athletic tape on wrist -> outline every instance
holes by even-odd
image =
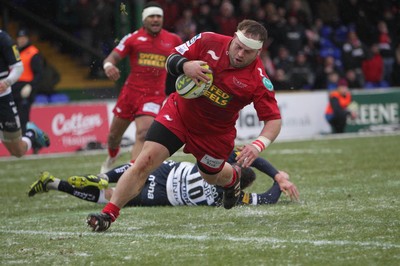
[[[110,62],[106,62],[107,63],[104,63],[103,67],[104,71],[107,67],[110,67],[114,65]]]
[[[263,136],[259,136],[258,138],[251,143],[259,152],[261,152],[266,149],[271,142],[272,141]]]

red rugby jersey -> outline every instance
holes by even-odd
[[[178,35],[169,32],[163,29],[155,36],[149,34],[142,28],[133,33],[127,34],[114,49],[122,58],[129,56],[130,64],[130,73],[124,85],[148,95],[165,95],[165,82],[166,76],[165,63],[166,59],[174,47],[182,43],[182,42]]]
[[[243,107],[253,102],[260,121],[280,119],[281,118],[272,84],[264,69],[262,62],[258,56],[255,61],[245,68],[234,68],[230,66],[228,52],[228,48],[232,38],[227,36],[209,32],[200,34],[183,44],[175,48],[176,52],[190,60],[202,60],[207,62],[213,72],[214,79],[213,84],[204,95],[198,98],[189,100],[178,96],[178,109],[186,126],[193,132],[198,133],[222,133],[232,129],[234,127],[240,111]]]

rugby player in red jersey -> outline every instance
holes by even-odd
[[[267,37],[267,30],[258,22],[251,20],[243,20],[238,26],[234,36],[230,37],[208,32],[199,34],[189,41],[175,48],[174,52],[167,58],[166,67],[170,75],[177,76],[183,73],[196,81],[208,81],[205,72],[209,71],[201,66],[208,63],[212,71],[214,79],[213,84],[204,95],[195,99],[184,99],[175,93],[171,94],[147,133],[145,142],[142,150],[134,164],[121,177],[109,202],[100,213],[89,214],[87,220],[88,225],[95,231],[106,231],[119,215],[120,209],[131,199],[138,195],[146,181],[149,173],[157,168],[161,163],[184,145],[184,152],[193,154],[197,160],[197,166],[202,177],[210,184],[224,187],[223,202],[224,208],[229,209],[236,205],[240,194],[240,173],[241,167],[248,168],[259,155],[279,134],[281,127],[281,119],[272,84],[265,72],[264,67],[259,57],[263,44]],[[230,165],[227,160],[233,148],[236,135],[235,124],[241,109],[252,102],[259,118],[265,124],[258,138],[245,146],[237,157],[237,164]],[[294,194],[295,187],[287,182],[288,186],[282,188],[290,195]]]
[[[182,43],[179,36],[162,29],[163,23],[163,11],[159,4],[154,2],[150,2],[145,5],[142,13],[143,27],[132,33],[127,34],[112,51],[104,61],[103,69],[108,78],[116,82],[120,77],[120,71],[116,66],[124,57],[129,57],[130,67],[130,73],[125,82],[119,95],[116,105],[113,110],[114,116],[111,125],[108,137],[108,155],[100,170],[101,173],[106,172],[113,168],[113,165],[118,157],[122,136],[132,121],[135,121],[136,130],[135,137],[135,141],[131,153],[131,160],[134,161],[142,148],[145,138],[146,133],[151,124],[158,113],[165,98],[166,75],[165,62],[172,49],[176,46]]]

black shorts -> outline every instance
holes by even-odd
[[[17,139],[21,137],[21,126],[20,121],[17,110],[12,94],[11,93],[4,96],[0,97],[0,139],[3,141],[11,141]]]
[[[168,199],[167,188],[166,189],[168,176],[170,172],[174,165],[167,164],[163,164],[150,174],[143,188],[138,196],[127,203],[126,206],[172,206]]]

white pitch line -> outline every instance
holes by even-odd
[[[160,234],[152,234],[134,233],[120,232],[122,233],[112,232],[97,233],[93,232],[55,232],[43,231],[21,230],[8,230],[0,229],[0,233],[22,235],[44,235],[56,237],[67,236],[101,236],[103,235],[109,237],[133,237],[147,239],[151,238],[178,239],[196,241],[212,241],[219,240],[237,242],[249,241],[249,243],[270,244],[294,243],[297,244],[308,244],[316,246],[354,246],[367,247],[394,248],[400,248],[400,244],[373,242],[352,241],[344,240],[288,240],[269,237],[231,237],[229,236],[225,237],[202,235],[182,235]]]

